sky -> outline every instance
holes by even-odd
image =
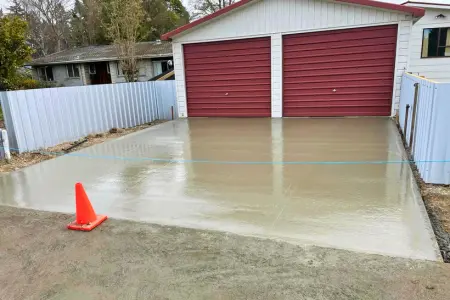
[[[0,8],[4,8],[8,6],[7,0],[0,0]]]

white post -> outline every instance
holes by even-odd
[[[9,142],[6,130],[0,129],[0,141],[2,141],[2,146],[1,144],[4,154],[5,152],[5,159],[9,161],[11,158],[10,150],[9,146]]]
[[[281,118],[283,115],[282,109],[283,105],[283,92],[282,88],[283,66],[283,58],[282,41],[283,39],[281,34],[273,34],[271,37],[271,118]]]

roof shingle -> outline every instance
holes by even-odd
[[[33,60],[26,65],[32,66],[53,64],[72,63],[83,62],[106,61],[117,60],[118,58],[115,45],[100,45],[98,46],[90,46],[65,50],[60,52],[55,53]],[[159,57],[172,56],[172,46],[170,42],[164,41],[155,41],[153,42],[142,42],[136,44],[136,56],[139,58],[155,58]]]

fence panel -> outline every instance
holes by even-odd
[[[174,81],[163,81],[161,82],[144,82],[58,88],[3,92],[0,93],[0,98],[10,142],[11,148],[20,152],[30,151],[53,146],[64,142],[73,141],[90,134],[104,132],[114,127],[126,128],[150,122],[159,119],[172,119],[172,106],[174,119],[178,116],[177,112]]]
[[[407,144],[410,148],[412,154],[422,178],[426,183],[446,184],[450,184],[450,163],[446,162],[450,160],[450,136],[447,129],[450,128],[450,84],[433,82],[410,74],[404,74],[403,76],[400,100],[399,115],[399,123]],[[415,119],[413,120],[415,89],[415,84],[418,84],[418,94]],[[407,112],[407,105],[411,106]],[[410,142],[412,136],[412,145]],[[414,130],[412,125],[414,123]]]

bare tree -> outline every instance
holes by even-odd
[[[142,0],[109,0],[104,5],[104,11],[106,15],[105,27],[107,31],[107,34],[116,46],[119,61],[125,77],[128,82],[133,82],[137,80],[137,75],[138,71],[136,53],[136,42],[138,41],[139,31],[144,14],[142,3]]]
[[[9,10],[17,14],[22,14],[30,24],[31,34],[35,37],[35,41],[42,50],[44,56],[49,52],[60,51],[64,49],[68,44],[69,28],[68,21],[69,23],[70,13],[66,9],[70,4],[70,0],[11,0],[12,5]],[[48,43],[54,43],[54,47],[49,47]]]
[[[192,18],[196,18],[205,16],[215,12],[228,6],[234,3],[240,1],[238,0],[191,0],[193,11]]]

